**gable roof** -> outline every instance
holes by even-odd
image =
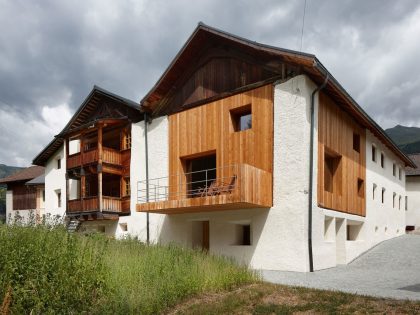
[[[223,45],[227,45],[234,46],[242,51],[254,56],[261,58],[271,57],[299,67],[302,73],[307,75],[319,86],[328,78],[324,91],[334,100],[336,104],[349,114],[361,125],[369,130],[378,138],[408,166],[416,167],[409,157],[404,154],[385,132],[360,106],[347,92],[325,67],[322,64],[315,55],[271,46],[255,42],[206,25],[200,22],[197,27],[159,79],[149,92],[143,98],[140,103],[142,109],[158,116],[160,113],[159,103],[164,101],[166,96],[172,91],[178,87],[175,86],[180,73],[184,73],[190,65],[191,59],[204,51],[208,42],[217,42]]]
[[[26,185],[41,185],[45,184],[45,172],[43,173],[37,177],[27,182],[26,181]]]
[[[64,144],[64,135],[68,132],[82,126],[84,122],[93,112],[97,107],[103,97],[110,100],[113,100],[126,107],[126,113],[133,119],[137,121],[141,120],[142,118],[140,114],[139,104],[126,98],[120,96],[95,85],[89,94],[63,129],[33,160],[33,164],[38,165],[45,165],[46,161]]]
[[[414,168],[407,167],[405,168],[406,176],[416,176],[420,175],[420,153],[416,153],[414,154],[408,154],[409,158],[416,164],[417,168],[414,169]]]
[[[44,167],[34,165],[29,167],[15,173],[7,177],[0,179],[0,184],[5,184],[14,182],[18,182],[31,180],[35,178],[44,174]]]

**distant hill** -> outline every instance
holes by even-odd
[[[397,126],[385,130],[390,137],[401,149],[403,151],[408,154],[416,153],[420,153],[420,128],[416,127],[408,127],[397,125]]]
[[[8,176],[16,172],[21,169],[22,169],[21,167],[9,166],[2,164],[0,164],[0,178],[3,178]]]

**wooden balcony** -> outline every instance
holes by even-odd
[[[99,159],[98,149],[94,148],[96,149],[91,149],[83,152],[83,158],[80,152],[75,154],[69,155],[67,159],[67,169],[71,169],[73,168],[80,167],[82,164],[85,165],[97,163]],[[122,153],[119,151],[111,148],[103,147],[103,153],[102,162],[108,164],[113,165],[122,166],[122,161],[127,158],[130,154],[130,150],[126,150]]]
[[[82,213],[91,213],[100,211],[99,202],[99,198],[96,196],[92,197],[86,197],[79,199],[69,200],[67,204],[67,214]],[[103,212],[112,212],[121,214],[125,214],[130,212],[130,196],[119,198],[121,197],[115,197],[103,196]]]
[[[162,178],[149,180],[149,196],[146,197],[145,182],[138,182],[138,201],[136,207],[137,212],[143,212],[171,214],[228,210],[235,209],[258,208],[268,208],[272,206],[272,174],[247,164],[239,164],[241,165],[230,166],[228,171],[217,169],[217,173],[222,175],[213,180],[206,179],[206,184],[203,188],[197,189],[187,189],[191,186],[188,180],[188,174],[183,174],[180,179]],[[170,183],[167,185],[161,185],[162,182]],[[179,174],[174,177],[178,178]]]

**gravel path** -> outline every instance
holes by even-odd
[[[328,289],[373,296],[401,299],[420,300],[420,235],[406,235],[383,242],[348,265],[345,265],[334,268],[308,273],[274,271],[266,270],[262,272],[262,276],[266,281],[274,283],[323,289]]]

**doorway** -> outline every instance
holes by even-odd
[[[195,158],[186,159],[184,163],[187,185],[187,194],[188,198],[199,197],[202,195],[202,191],[209,187],[212,183],[216,181],[216,154],[211,154],[209,155],[203,156]]]
[[[193,221],[192,224],[192,247],[196,249],[200,249],[203,251],[209,251],[209,221]]]

